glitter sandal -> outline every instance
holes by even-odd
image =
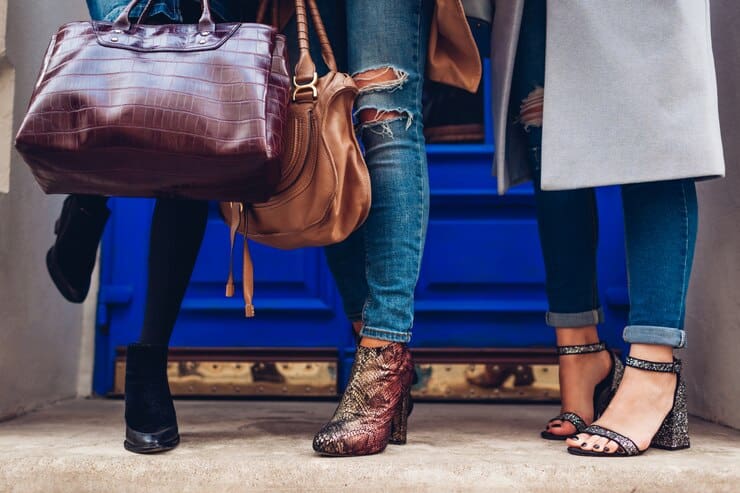
[[[621,361],[613,351],[609,351],[612,361],[612,366],[608,375],[600,382],[595,386],[593,397],[594,421],[598,418],[608,406],[618,387],[624,371],[624,367]],[[558,356],[581,354],[595,353],[608,350],[604,342],[594,344],[567,346],[560,346],[557,348]],[[570,422],[575,428],[577,433],[583,432],[588,426],[581,416],[572,412],[563,412],[549,421],[549,423],[557,420]],[[548,440],[558,440],[562,441],[568,438],[568,434],[564,435],[552,433],[544,429],[541,433],[541,437]]]
[[[672,408],[664,419],[660,427],[651,440],[650,447],[668,450],[677,450],[689,448],[690,444],[688,433],[688,420],[685,383],[681,375],[681,361],[676,359],[671,363],[654,362],[628,357],[625,363],[627,366],[647,371],[670,373],[676,373],[677,381]],[[568,447],[568,452],[574,455],[598,457],[624,457],[641,455],[646,450],[640,450],[633,440],[617,432],[595,425],[584,428],[583,433],[603,437],[615,442],[620,446],[615,453],[592,450],[584,450],[579,447]]]

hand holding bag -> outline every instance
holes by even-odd
[[[315,0],[307,1],[321,45],[322,56],[330,72],[319,78],[310,52],[305,0],[295,0],[300,55],[296,65],[286,125],[286,147],[281,166],[281,178],[275,194],[266,202],[248,203],[226,202],[221,205],[223,215],[230,227],[232,252],[237,231],[255,242],[283,249],[329,245],[342,241],[363,224],[370,212],[371,194],[369,173],[356,138],[352,118],[352,109],[358,93],[357,86],[349,75],[338,71],[334,55]],[[253,277],[251,260],[245,238],[244,245],[243,287],[247,316],[252,316]],[[227,296],[233,295],[234,289],[233,275],[230,268]]]
[[[77,193],[120,196],[173,197],[210,200],[263,201],[271,196],[280,177],[279,158],[283,152],[283,133],[290,87],[285,37],[266,24],[214,23],[208,0],[202,0],[202,15],[197,25],[146,25],[130,23],[129,14],[140,0],[132,0],[114,22],[75,22],[62,26],[51,41],[27,112],[17,135],[16,146],[46,193]],[[152,2],[148,1],[139,21],[145,18]]]

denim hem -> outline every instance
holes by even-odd
[[[183,23],[183,17],[178,5],[174,7],[165,2],[153,5],[147,15],[147,18],[156,16],[157,15],[163,15],[175,23]],[[143,11],[144,7],[144,2],[140,2],[131,12],[131,17],[138,19]]]
[[[390,342],[407,343],[411,340],[411,332],[400,332],[374,328],[372,327],[364,326],[359,334],[363,337],[366,337],[388,341]]]
[[[151,17],[158,15],[163,15],[175,23],[181,23],[183,20],[181,13],[171,8],[166,4],[156,4],[150,8],[150,12],[146,16]],[[110,11],[103,17],[103,21],[108,22],[114,22],[120,15],[126,7],[125,4]],[[133,8],[129,18],[132,19],[138,19],[145,5],[141,4]]]
[[[603,323],[605,319],[603,309],[600,307],[588,311],[573,313],[560,313],[548,311],[546,315],[546,325],[553,327],[571,327],[575,328],[580,327],[586,327],[598,324]]]
[[[672,327],[641,325],[630,325],[625,328],[623,332],[623,338],[625,342],[632,344],[646,344],[670,346],[674,348],[682,348],[686,346],[686,334],[684,330]]]

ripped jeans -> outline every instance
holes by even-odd
[[[343,300],[345,311],[350,321],[363,321],[362,336],[396,342],[408,342],[411,338],[414,310],[414,292],[419,274],[428,221],[429,195],[426,154],[421,114],[421,101],[433,0],[347,0],[346,5],[348,66],[360,89],[355,112],[372,184],[372,206],[366,223],[345,241],[325,249],[327,259]]]
[[[549,308],[547,322],[549,326],[574,328],[592,326],[604,321],[597,288],[597,267],[598,217],[595,190],[590,188],[558,191],[542,191],[540,186],[542,133],[542,113],[547,91],[545,86],[546,0],[526,0],[512,84],[510,115],[515,115],[527,137],[531,151],[529,162],[534,180],[538,224],[546,271],[546,286]],[[621,185],[624,216],[626,252],[630,304],[629,323],[622,334],[627,343],[664,345],[679,348],[685,345],[684,321],[687,292],[697,232],[698,208],[694,181],[690,179]]]

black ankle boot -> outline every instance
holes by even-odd
[[[137,453],[154,453],[170,450],[176,447],[180,440],[173,401],[170,392],[167,377],[167,363],[168,347],[163,345],[132,344],[128,346],[127,355],[125,393],[125,405],[126,439],[123,446],[128,450]]]
[[[71,195],[65,200],[60,217],[55,224],[56,241],[46,254],[47,268],[54,283],[62,295],[70,302],[79,303],[85,300],[89,290],[92,272],[94,268],[98,246],[110,212],[106,205],[106,197]]]

